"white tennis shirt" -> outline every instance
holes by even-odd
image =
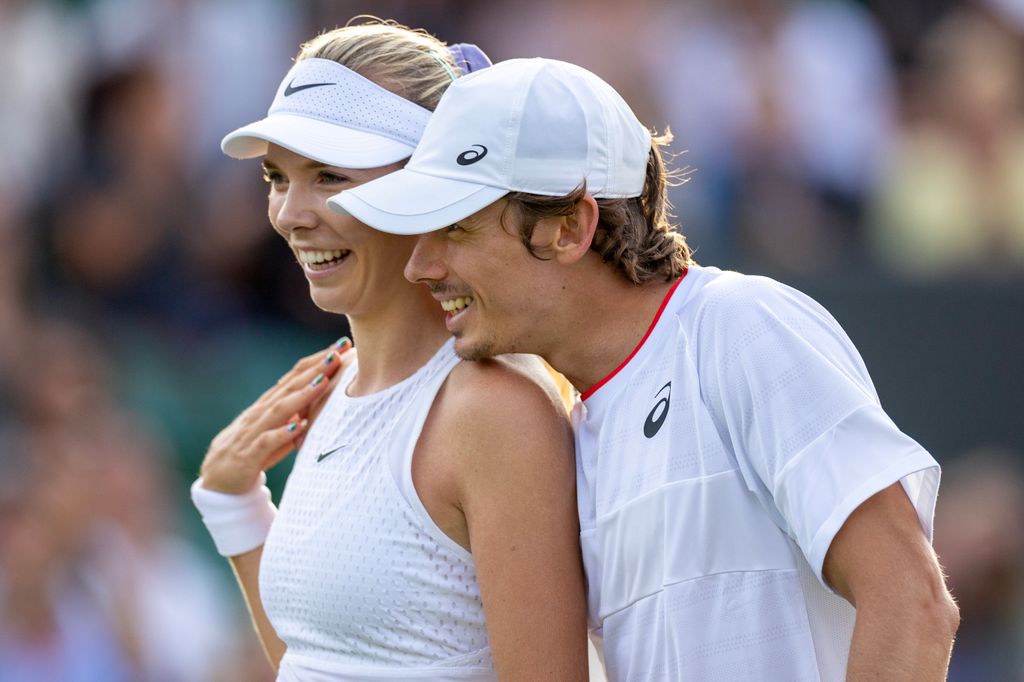
[[[670,294],[644,341],[622,367],[582,397],[575,409],[579,511],[592,631],[611,681],[844,680],[854,620],[854,607],[823,584],[822,564],[831,541],[850,513],[871,495],[900,480],[929,538],[939,479],[938,464],[918,443],[899,431],[883,410],[861,358],[837,322],[811,298],[770,279],[693,266]]]
[[[277,634],[288,646],[279,670],[279,682],[350,682],[370,680],[430,680],[440,682],[494,682],[495,677],[473,557],[435,525],[416,493],[411,474],[412,455],[436,394],[458,361],[450,339],[412,376],[380,392],[358,398],[345,394],[359,366],[349,366],[309,431],[286,485],[279,511],[264,547],[259,579],[262,603]]]

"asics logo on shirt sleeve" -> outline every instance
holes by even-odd
[[[671,389],[671,380],[661,388],[656,395],[657,400],[654,406],[646,418],[643,428],[643,432],[646,438],[651,439],[660,431],[667,418],[670,403]]]

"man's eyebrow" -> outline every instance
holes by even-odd
[[[325,168],[332,168],[329,165],[322,162],[311,159],[306,159],[300,166],[300,168],[305,169],[317,170]],[[273,162],[265,158],[262,160],[262,165],[265,169],[280,170],[280,168]]]

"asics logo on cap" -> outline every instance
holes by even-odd
[[[475,163],[485,157],[489,149],[482,145],[476,144],[471,146],[472,148],[461,153],[456,159],[457,163],[462,166],[466,166]],[[477,146],[479,150],[475,149]]]
[[[663,386],[658,392],[655,397],[662,396],[655,404],[646,419],[643,428],[643,432],[646,438],[651,439],[659,432],[667,418],[670,403],[671,389],[671,381]]]
[[[283,93],[285,97],[288,97],[303,90],[331,85],[335,85],[335,83],[314,83],[297,86],[294,86],[294,77],[286,87]]]

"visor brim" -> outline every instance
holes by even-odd
[[[269,142],[278,145],[303,156],[331,166],[356,169],[379,168],[409,158],[415,150],[412,146],[375,133],[353,129],[299,115],[278,113],[233,131],[222,139],[221,148],[226,155],[239,159],[255,158],[266,154]]]

